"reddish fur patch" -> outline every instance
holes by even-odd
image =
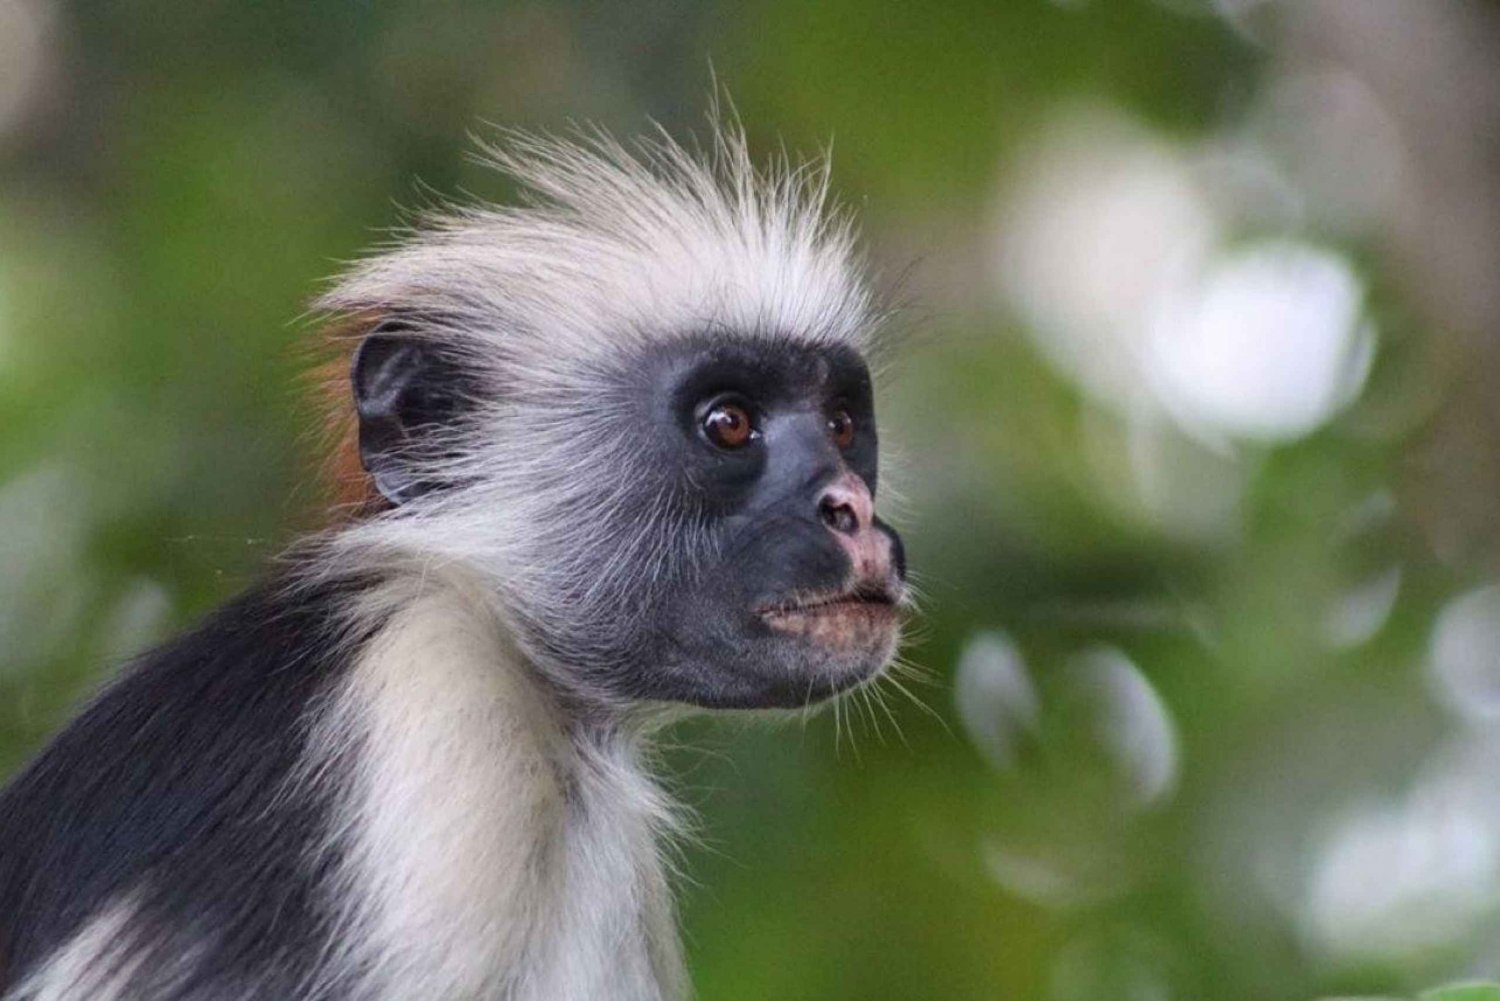
[[[357,519],[380,506],[382,500],[374,486],[373,478],[363,469],[358,450],[358,422],[350,389],[349,375],[353,352],[363,338],[378,323],[378,318],[365,316],[348,318],[329,325],[322,333],[321,348],[327,359],[316,365],[310,373],[314,394],[323,413],[323,441],[325,458],[322,464],[321,479],[330,494],[330,520],[335,524]]]

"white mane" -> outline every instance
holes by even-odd
[[[476,351],[493,351],[509,363],[540,364],[561,352],[575,358],[618,344],[720,329],[743,335],[766,333],[862,345],[872,327],[872,306],[848,217],[830,208],[826,160],[793,167],[783,160],[757,170],[740,131],[720,129],[707,152],[694,152],[664,136],[640,142],[633,151],[600,132],[581,133],[572,141],[513,132],[484,150],[484,160],[519,183],[528,201],[517,207],[464,207],[433,215],[399,246],[353,267],[317,305],[333,313],[369,315],[400,308],[440,316],[449,334],[473,339]]]

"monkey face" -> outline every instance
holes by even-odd
[[[367,339],[354,364],[365,464],[396,513],[470,562],[489,567],[524,648],[544,674],[585,699],[616,704],[665,701],[724,708],[797,707],[873,678],[894,654],[907,589],[900,537],[875,515],[878,442],[869,370],[849,345],[769,335],[738,337],[720,332],[661,340],[578,367],[564,387],[524,398],[474,377],[454,380],[463,367],[390,324]],[[473,400],[500,399],[490,412]]]
[[[905,592],[904,552],[898,534],[874,514],[878,445],[870,377],[862,358],[848,346],[817,346],[780,338],[730,339],[718,336],[683,339],[639,357],[621,379],[640,405],[619,434],[649,437],[651,458],[637,483],[637,503],[654,503],[676,512],[677,536],[661,539],[650,606],[640,608],[624,646],[632,651],[611,683],[638,698],[664,699],[714,707],[798,706],[873,678],[895,653]]]

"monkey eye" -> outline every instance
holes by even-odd
[[[759,435],[747,406],[735,400],[720,399],[710,403],[703,411],[700,420],[700,427],[707,440],[718,448],[729,450],[737,450],[746,446]]]
[[[851,447],[854,441],[856,428],[855,421],[846,409],[839,407],[828,417],[827,426],[831,438],[838,448],[842,450]]]

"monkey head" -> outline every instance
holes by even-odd
[[[732,139],[711,164],[670,156],[643,163],[613,148],[534,147],[503,165],[548,198],[524,209],[478,213],[357,269],[326,301],[334,309],[370,317],[351,365],[362,464],[388,508],[341,537],[348,546],[389,546],[477,569],[527,657],[553,682],[586,702],[615,706],[664,701],[719,708],[798,707],[878,675],[894,654],[907,592],[901,538],[877,516],[878,438],[867,350],[879,317],[860,277],[848,225],[822,211],[823,185],[805,173],[761,176]]]

